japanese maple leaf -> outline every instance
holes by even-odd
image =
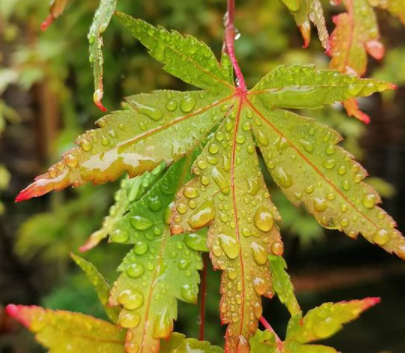
[[[40,195],[55,189],[62,189],[70,185],[78,186],[86,182],[104,183],[115,179],[124,172],[134,176],[153,169],[162,161],[171,164],[192,151],[205,137],[209,140],[191,168],[195,177],[180,190],[174,209],[171,228],[172,233],[189,232],[209,225],[207,242],[214,267],[223,271],[221,287],[221,316],[223,323],[228,324],[225,348],[227,352],[249,352],[248,341],[257,328],[258,319],[261,315],[261,295],[271,297],[273,292],[267,254],[283,254],[283,247],[276,221],[281,220],[276,208],[272,203],[259,166],[256,148],[259,148],[273,179],[294,205],[304,204],[323,227],[338,229],[354,238],[360,233],[369,241],[379,245],[389,252],[405,258],[405,242],[391,217],[377,206],[381,199],[373,188],[363,182],[366,173],[350,154],[337,145],[341,138],[337,132],[308,118],[303,117],[284,109],[320,108],[324,105],[364,96],[394,87],[389,83],[347,75],[327,70],[319,71],[313,66],[281,66],[268,73],[251,91],[235,86],[229,57],[223,54],[220,64],[208,47],[194,38],[154,27],[142,21],[123,14],[117,14],[120,21],[148,48],[151,55],[163,63],[167,72],[203,90],[189,92],[161,91],[129,97],[130,109],[112,113],[98,121],[99,129],[90,131],[78,138],[78,147],[65,153],[63,160],[52,167],[19,195],[17,201]]]
[[[321,1],[319,0],[281,0],[292,14],[296,23],[300,30],[304,41],[304,47],[308,47],[310,43],[311,37],[311,21],[315,24],[318,32],[319,38],[323,47],[328,51],[330,50],[329,35],[326,26]]]
[[[200,253],[200,243],[204,244],[205,236],[197,234],[183,234],[175,237],[171,237],[168,221],[170,217],[170,206],[173,201],[178,190],[184,182],[190,179],[190,165],[193,160],[190,155],[175,163],[163,174],[139,200],[131,203],[120,220],[115,221],[111,228],[110,241],[134,245],[133,249],[129,252],[118,269],[122,273],[115,283],[111,292],[109,302],[112,307],[121,306],[118,324],[123,328],[128,329],[126,336],[126,352],[149,353],[156,353],[160,351],[160,339],[168,339],[173,332],[173,320],[177,318],[177,299],[190,303],[197,303],[198,285],[200,280],[198,270],[202,270],[202,263]]]
[[[338,15],[333,18],[336,27],[331,36],[331,47],[330,54],[332,58],[330,64],[330,68],[338,70],[344,73],[355,74],[361,76],[365,73],[367,66],[367,54],[378,60],[382,59],[384,55],[384,45],[379,41],[380,37],[376,15],[374,10],[367,0],[342,0],[347,10],[348,11]],[[345,102],[344,105],[348,114],[368,123],[370,119],[367,114],[363,113],[359,108],[356,100],[352,98]]]

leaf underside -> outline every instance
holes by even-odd
[[[282,255],[283,247],[276,222],[282,220],[271,200],[258,164],[257,148],[259,149],[274,180],[294,205],[303,204],[323,227],[338,229],[355,238],[359,232],[368,240],[401,257],[405,258],[405,242],[391,218],[376,205],[381,201],[378,194],[363,181],[366,173],[350,154],[337,145],[341,138],[337,132],[308,118],[302,117],[285,109],[320,108],[324,105],[359,97],[392,88],[391,84],[375,80],[364,79],[327,70],[319,71],[312,66],[278,67],[265,76],[250,92],[244,92],[233,86],[229,58],[225,55],[219,63],[210,49],[204,44],[191,37],[184,37],[176,32],[169,32],[119,13],[118,18],[149,50],[151,55],[163,63],[165,71],[204,90],[188,92],[161,91],[129,97],[130,110],[113,112],[98,121],[99,129],[90,131],[78,138],[78,147],[67,152],[62,160],[21,193],[16,200],[22,200],[71,185],[78,186],[85,182],[104,183],[115,179],[125,171],[132,177],[152,170],[163,161],[169,165],[189,154],[206,138],[207,142],[191,169],[195,177],[178,192],[171,219],[171,232],[177,234],[209,226],[207,242],[214,267],[223,270],[221,286],[221,319],[228,324],[225,347],[227,352],[243,352],[249,350],[248,340],[256,330],[258,319],[261,315],[261,296],[273,296],[268,259],[269,254]],[[130,235],[133,230],[126,214],[119,230],[128,230],[126,235],[112,233],[112,237],[136,244],[137,240]],[[137,256],[129,255],[121,266],[123,271]],[[176,316],[171,309],[169,323]],[[118,289],[112,303],[118,302]],[[169,236],[168,232],[162,232],[161,239]],[[151,188],[139,202],[153,192]],[[120,283],[126,283],[124,271]],[[149,243],[149,248],[161,243]]]

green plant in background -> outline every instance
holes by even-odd
[[[333,335],[343,324],[356,318],[360,312],[377,303],[375,298],[345,303],[325,304],[303,315],[293,293],[282,257],[283,247],[277,224],[281,218],[271,199],[259,165],[262,157],[274,181],[293,205],[303,205],[324,228],[341,230],[353,238],[360,233],[368,240],[401,257],[405,257],[405,242],[391,217],[376,206],[381,200],[373,188],[363,182],[367,172],[338,144],[342,138],[336,131],[311,119],[297,115],[285,109],[315,109],[337,102],[346,102],[346,110],[362,120],[366,119],[353,99],[394,88],[392,84],[372,79],[361,79],[354,75],[352,61],[359,67],[364,68],[364,47],[352,49],[363,54],[357,57],[349,50],[341,67],[337,64],[347,46],[340,47],[339,33],[348,27],[337,28],[331,44],[332,66],[348,74],[316,69],[311,65],[278,66],[248,91],[234,52],[234,3],[230,0],[225,25],[225,51],[219,63],[210,48],[193,37],[167,31],[121,13],[116,16],[164,67],[167,72],[203,91],[158,91],[129,97],[127,109],[115,112],[98,121],[99,129],[90,131],[78,138],[77,147],[65,153],[62,161],[52,167],[17,197],[19,201],[72,185],[77,186],[89,181],[99,184],[114,180],[125,171],[132,177],[148,172],[137,178],[123,181],[117,199],[101,230],[93,234],[83,249],[88,250],[110,234],[110,241],[135,245],[118,269],[122,272],[111,290],[92,265],[75,257],[98,289],[101,300],[115,326],[82,315],[48,311],[38,308],[8,306],[8,312],[36,332],[38,340],[53,351],[87,350],[97,342],[102,352],[185,352],[194,350],[218,353],[221,349],[174,333],[167,343],[159,339],[171,337],[177,313],[177,299],[192,303],[197,302],[198,272],[202,265],[199,253],[209,251],[214,268],[222,270],[220,311],[222,322],[228,324],[225,342],[225,352],[337,352],[331,348],[306,344]],[[261,297],[276,295],[288,306],[292,317],[283,343],[262,316]],[[317,24],[325,47],[329,50],[320,4],[315,1],[286,1],[308,43],[308,18]],[[355,21],[355,11],[368,11],[373,16],[372,7],[365,1],[358,9],[348,0],[349,21]],[[362,42],[370,52],[381,54],[381,47],[373,37]],[[112,12],[101,3],[98,13]],[[258,321],[262,322],[267,332],[257,330]],[[96,26],[96,38],[106,28]],[[54,339],[59,333],[60,338],[57,347]],[[207,237],[203,229],[208,226]]]

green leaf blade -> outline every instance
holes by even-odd
[[[270,255],[269,260],[272,276],[273,285],[274,289],[278,296],[281,302],[286,305],[292,317],[293,316],[300,313],[301,309],[294,294],[294,289],[289,276],[286,270],[287,266],[285,261],[282,257],[278,256]]]
[[[278,228],[274,221],[281,219],[272,202],[260,171],[251,133],[252,113],[246,110],[242,101],[235,101],[230,107],[226,118],[219,127],[193,165],[193,172],[196,177],[186,184],[179,193],[174,208],[171,230],[175,234],[194,230],[209,225],[208,238],[208,245],[214,268],[222,270],[221,290],[222,296],[220,307],[222,323],[228,324],[226,336],[226,349],[231,352],[242,351],[248,347],[248,340],[255,331],[262,312],[261,296],[271,297],[273,293],[267,255],[273,253],[282,255],[283,249]]]
[[[117,111],[98,120],[99,129],[89,131],[77,139],[76,144],[80,146],[64,153],[62,161],[49,168],[48,172],[37,177],[34,183],[21,192],[15,201],[20,201],[34,197],[40,196],[52,190],[60,190],[71,185],[76,187],[90,181],[94,184],[101,184],[114,180],[126,171],[132,177],[153,169],[164,160],[168,165],[192,151],[195,147],[213,128],[224,115],[223,108],[232,97],[227,95],[211,94],[201,91],[187,92],[165,91],[157,91],[151,94],[144,94],[128,97],[128,101],[131,106],[129,110]]]
[[[300,343],[307,343],[323,339],[330,337],[342,329],[343,324],[348,323],[358,318],[361,313],[380,302],[380,298],[368,298],[361,300],[353,300],[348,302],[332,303],[326,303],[316,308],[309,311],[303,318],[300,314],[291,319],[287,330],[287,340],[293,340]]]
[[[108,301],[110,292],[110,286],[104,277],[97,269],[94,265],[82,258],[76,255],[72,254],[70,255],[75,262],[83,271],[95,289],[99,299],[107,315],[113,323],[116,323],[118,319],[118,315],[119,311],[115,308],[108,305]]]
[[[104,94],[103,85],[103,66],[104,62],[102,50],[103,42],[102,34],[108,26],[115,11],[117,0],[101,0],[98,8],[96,12],[88,34],[89,46],[89,60],[93,68],[94,84],[95,90],[93,98],[96,105],[103,111],[107,110],[101,102]]]
[[[381,201],[379,196],[372,187],[363,182],[367,172],[353,158],[350,154],[336,144],[342,139],[337,132],[310,119],[301,117],[290,112],[279,110],[270,110],[257,99],[252,106],[257,116],[258,125],[253,125],[253,132],[258,142],[268,168],[273,178],[283,192],[294,205],[304,204],[308,211],[313,214],[319,223],[326,228],[339,230],[354,238],[360,233],[370,242],[378,245],[390,253],[394,253],[404,259],[405,255],[405,239],[395,227],[394,220],[376,205]]]
[[[132,204],[129,212],[116,225],[111,239],[113,240],[115,232],[119,232],[121,236],[125,233],[129,235],[124,243],[134,243],[135,247],[126,256],[119,268],[122,273],[114,285],[110,298],[110,305],[123,307],[120,313],[119,322],[120,327],[128,328],[126,347],[138,347],[138,353],[159,352],[160,338],[168,338],[173,331],[173,322],[177,317],[177,299],[190,303],[196,303],[198,290],[199,278],[198,270],[202,269],[202,263],[200,254],[188,246],[184,239],[185,235],[180,235],[172,237],[166,220],[168,207],[173,200],[179,186],[189,178],[190,159],[180,161],[173,165],[159,181],[138,201]]]
[[[355,76],[346,75],[330,70],[316,70],[315,65],[295,65],[290,67],[280,66],[273,70],[257,83],[250,93],[253,96],[257,95],[258,99],[262,100],[267,105],[281,108],[304,109],[311,109],[320,108],[325,105],[345,101],[354,97],[363,97],[368,96],[375,92],[380,92],[385,90],[394,88],[393,84],[373,79],[361,79]]]
[[[161,27],[155,27],[139,19],[135,19],[123,13],[117,13],[117,16],[123,26],[130,30],[134,37],[140,40],[143,45],[149,49],[149,53],[156,59],[165,64],[164,68],[168,73],[181,79],[187,83],[203,89],[215,91],[226,91],[230,92],[234,90],[233,83],[229,83],[229,70],[221,68],[211,49],[203,43],[190,36],[183,36],[177,32],[170,32]]]

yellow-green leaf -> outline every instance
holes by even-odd
[[[270,255],[269,260],[273,283],[273,287],[279,298],[282,303],[286,305],[292,317],[293,316],[300,313],[301,309],[294,294],[294,289],[289,276],[286,271],[287,265],[285,261],[282,257],[278,256]]]
[[[106,313],[112,322],[116,323],[118,319],[118,315],[119,311],[115,308],[108,305],[108,301],[110,292],[110,286],[104,277],[97,269],[94,265],[82,258],[76,255],[72,254],[70,255],[75,262],[83,271],[87,277],[94,287],[100,301],[103,306]]]
[[[107,353],[124,353],[124,332],[114,325],[110,323],[83,314],[64,311],[57,311],[45,309],[35,306],[9,305],[6,310],[8,314],[18,320],[31,331],[35,334],[36,340],[49,350],[50,353],[92,352]]]
[[[192,242],[187,241],[188,234],[175,236],[171,236],[167,222],[171,204],[179,187],[190,178],[191,158],[181,160],[168,169],[164,176],[154,184],[146,194],[137,201],[131,204],[129,210],[121,220],[115,223],[110,240],[121,243],[134,244],[134,248],[127,254],[118,270],[122,272],[111,291],[110,306],[122,305],[118,323],[121,327],[129,329],[126,338],[126,345],[128,352],[136,347],[138,353],[159,352],[159,338],[169,338],[173,329],[173,320],[177,318],[177,299],[190,303],[196,303],[198,290],[199,278],[198,270],[202,269],[202,263],[200,255],[196,250]]]

